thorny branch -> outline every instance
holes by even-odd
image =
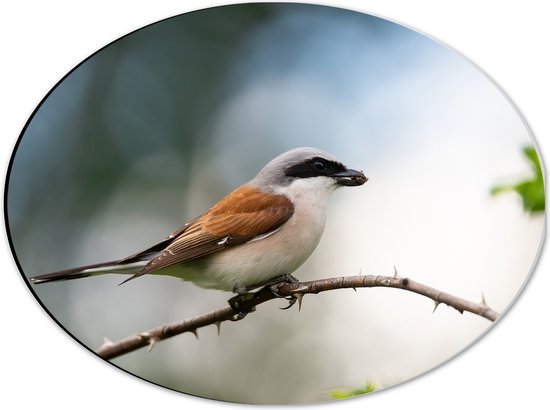
[[[454,308],[461,313],[465,311],[481,316],[491,321],[497,320],[500,314],[488,307],[483,297],[481,303],[475,303],[422,284],[407,278],[400,277],[396,272],[394,276],[382,276],[366,275],[341,277],[285,284],[278,288],[279,297],[296,297],[300,305],[303,294],[316,294],[326,291],[339,289],[352,288],[386,287],[400,289],[416,293],[432,299],[435,304],[435,308],[442,303]],[[96,352],[100,357],[109,360],[143,347],[148,346],[150,350],[157,342],[185,332],[191,332],[197,335],[197,329],[214,324],[219,328],[223,321],[233,321],[241,319],[246,315],[237,315],[230,305],[187,319],[163,325],[144,332],[138,333],[116,342],[112,342],[106,339],[104,343]],[[239,307],[247,312],[253,312],[258,305],[278,297],[267,287],[255,292],[248,298],[241,301]]]

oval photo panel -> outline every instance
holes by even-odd
[[[13,154],[6,185],[6,223],[14,256],[35,298],[68,334],[100,357],[142,379],[187,394],[230,402],[271,404],[323,402],[383,390],[431,370],[468,347],[494,324],[515,300],[534,267],[543,238],[545,202],[542,170],[532,136],[518,111],[497,86],[470,61],[436,41],[401,25],[362,13],[318,5],[267,3],[223,6],[180,15],[142,28],[99,50],[66,75],[42,101],[24,128]]]

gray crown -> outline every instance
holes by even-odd
[[[328,153],[319,149],[310,147],[300,147],[288,151],[281,154],[269,162],[257,175],[249,184],[250,185],[256,186],[264,188],[271,186],[281,186],[290,184],[293,178],[289,177],[285,174],[285,170],[290,167],[312,158],[319,157],[332,161],[337,161],[335,157]]]

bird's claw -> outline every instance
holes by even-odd
[[[279,309],[286,310],[290,308],[298,301],[299,303],[299,311],[301,308],[303,294],[299,292],[293,294],[288,296],[284,296],[279,293],[279,290],[283,285],[297,283],[300,281],[291,275],[284,275],[279,282],[270,285],[269,288],[270,292],[277,298],[283,298],[288,301],[288,305]]]
[[[245,312],[238,312],[234,314],[229,320],[234,321],[238,321],[244,319],[247,315],[249,313]]]
[[[281,310],[286,310],[290,308],[298,301],[298,297],[294,295],[290,295],[292,296],[287,296],[283,298],[288,301],[288,305],[284,307],[280,307]]]

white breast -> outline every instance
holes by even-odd
[[[326,210],[330,196],[336,188],[333,179],[324,177],[299,179],[287,186],[280,188],[276,192],[287,196],[292,202],[294,206],[293,216],[273,234],[249,242],[211,255],[200,262],[200,266],[183,270],[177,275],[202,287],[233,291],[237,287],[245,287],[257,284],[279,275],[291,274],[303,264],[315,249],[321,238],[325,224]]]

